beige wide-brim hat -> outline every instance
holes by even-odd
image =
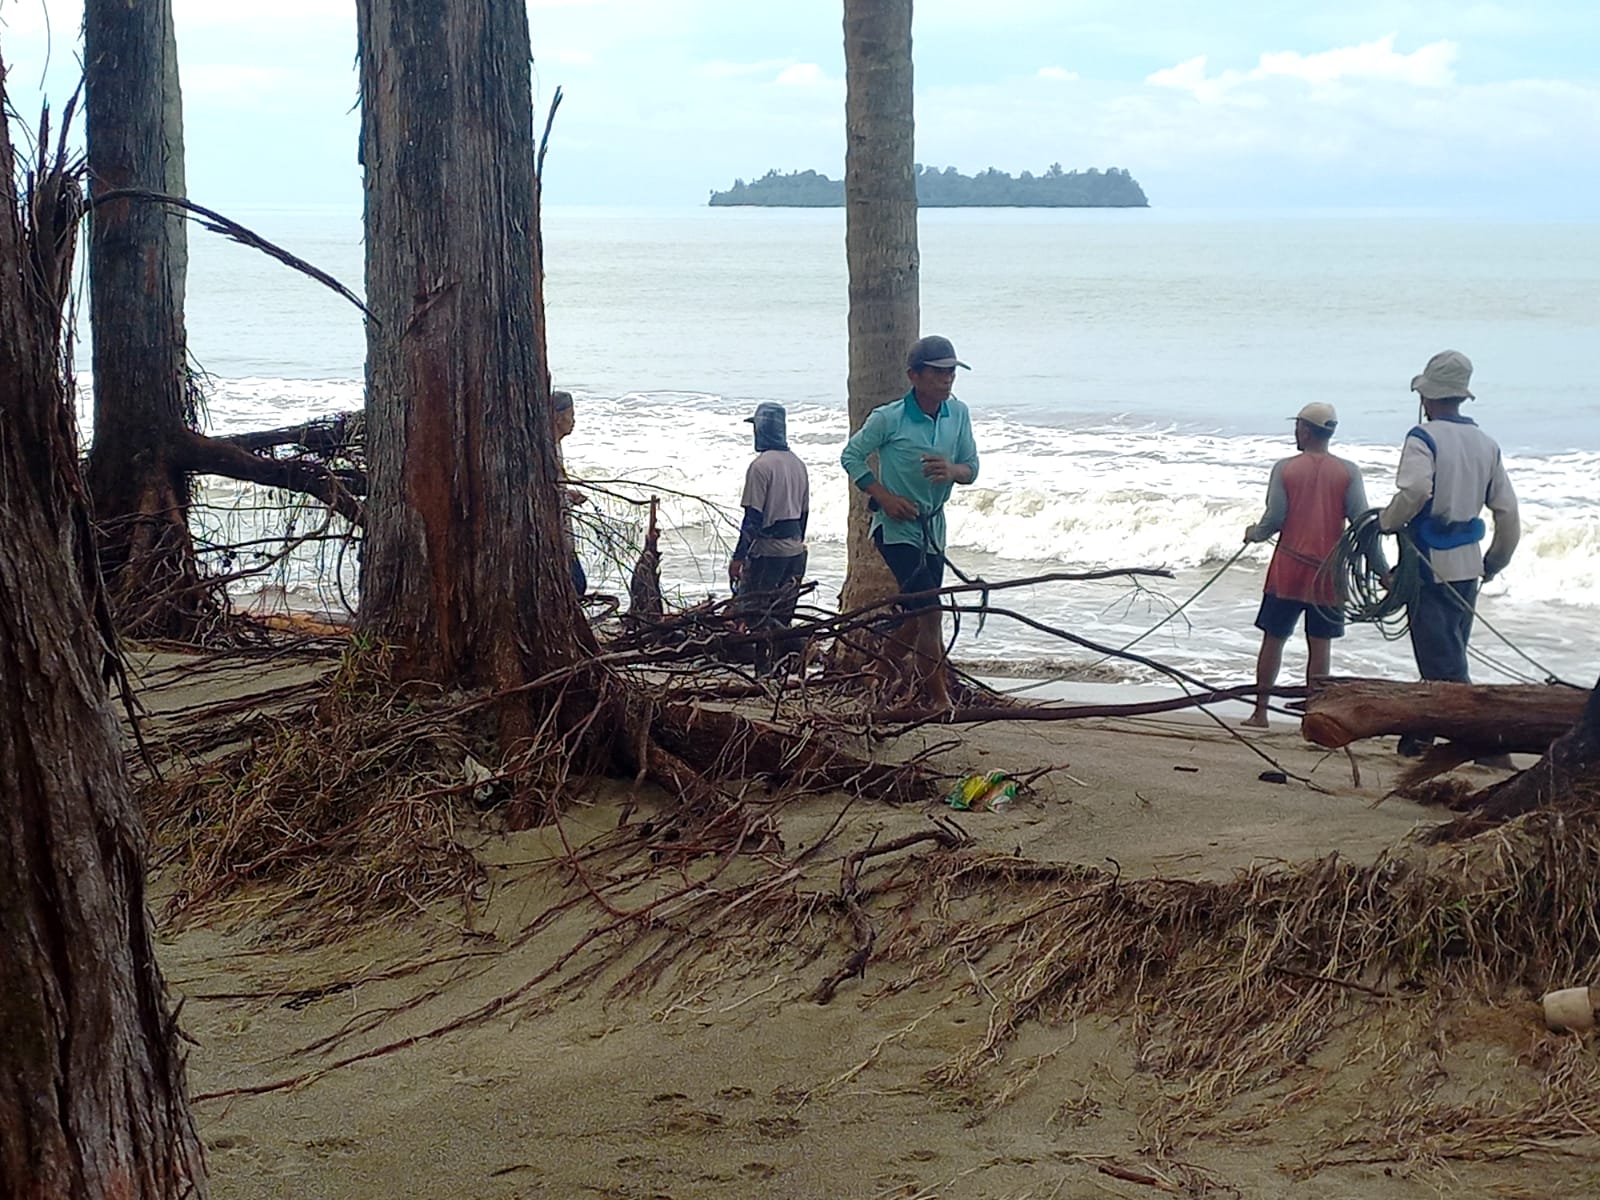
[[[1474,367],[1466,355],[1454,350],[1445,350],[1436,354],[1428,361],[1423,372],[1412,379],[1411,390],[1418,392],[1423,398],[1436,400],[1457,398],[1474,399],[1474,394],[1468,387]]]

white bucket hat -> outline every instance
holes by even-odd
[[[1412,379],[1410,389],[1417,392],[1425,399],[1475,399],[1468,387],[1474,367],[1466,355],[1454,350],[1445,350],[1436,354],[1428,361],[1423,372]]]

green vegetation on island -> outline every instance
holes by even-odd
[[[1126,169],[1116,168],[1065,171],[1057,162],[1040,175],[1024,170],[1017,178],[992,167],[972,176],[962,175],[954,166],[940,169],[915,165],[918,203],[922,207],[1149,207],[1144,191]],[[710,206],[843,207],[844,183],[811,170],[782,173],[774,169],[754,181],[737,180],[728,191],[711,191]]]

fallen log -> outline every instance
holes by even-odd
[[[1306,703],[1301,732],[1311,743],[1338,749],[1363,738],[1389,734],[1408,734],[1470,744],[1484,752],[1542,753],[1578,722],[1589,694],[1584,690],[1548,685],[1479,685],[1443,682],[1406,682],[1359,679],[1318,683]]]
[[[284,427],[219,436],[215,439],[254,453],[291,446],[324,458],[343,457],[358,457],[364,442],[364,422],[361,412],[347,412],[319,418]]]
[[[190,473],[211,474],[307,494],[321,501],[356,526],[365,526],[365,504],[346,487],[346,480],[364,493],[366,482],[364,472],[339,472],[312,460],[290,458],[280,459],[247,451],[236,443],[185,430],[178,440],[178,461]]]

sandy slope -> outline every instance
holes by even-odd
[[[1586,1157],[1454,1166],[1455,1176],[1362,1163],[1295,1178],[1305,1145],[1325,1138],[1362,1102],[1369,1071],[1361,1029],[1341,1034],[1293,1083],[1313,1082],[1317,1097],[1239,1134],[1173,1145],[1139,1119],[1158,1084],[1137,1062],[1124,1029],[1108,1017],[1029,1027],[989,1076],[988,1094],[1017,1081],[1009,1103],[985,1112],[983,1092],[936,1089],[924,1075],[981,1038],[992,1007],[981,977],[891,990],[911,965],[876,961],[824,1008],[807,997],[843,953],[843,940],[814,962],[752,949],[607,1005],[600,998],[616,970],[581,991],[546,992],[470,1028],[336,1071],[298,1089],[198,1103],[216,1195],[221,1200],[572,1197],[1037,1197],[1199,1195],[1362,1197],[1600,1194],[1600,1170]],[[981,848],[1021,851],[1034,859],[1119,865],[1123,873],[1222,879],[1253,862],[1340,854],[1368,860],[1431,816],[1403,800],[1374,805],[1395,764],[1376,746],[1361,758],[1365,788],[1352,788],[1347,760],[1311,751],[1285,724],[1258,742],[1293,771],[1311,774],[1333,794],[1259,781],[1264,764],[1237,741],[1200,721],[1172,719],[981,728],[941,760],[948,770],[1060,766],[1010,812],[960,817]],[[423,1032],[515,990],[594,927],[595,909],[578,906],[520,948],[505,943],[566,891],[551,834],[483,834],[481,854],[491,865],[493,895],[464,937],[457,912],[440,911],[398,929],[369,930],[336,945],[296,949],[251,924],[247,901],[229,926],[185,930],[164,945],[164,963],[194,1039],[190,1082],[204,1094],[294,1076],[327,1060],[298,1050],[378,1013],[382,1021],[337,1047],[338,1054]],[[1529,1087],[1519,1056],[1544,1035],[1528,1006],[1462,1013],[1438,1065],[1465,1089]],[[818,888],[837,887],[839,854],[877,838],[925,827],[941,806],[912,810],[855,805],[834,853],[815,868]],[[785,844],[804,845],[835,821],[842,802],[820,797],[783,813]],[[615,825],[618,787],[604,788],[570,819],[568,836],[582,841]],[[296,992],[360,976],[370,980],[309,999]],[[444,960],[397,979],[369,977],[423,959]],[[1102,1164],[1157,1180],[1139,1183],[1103,1172]]]

